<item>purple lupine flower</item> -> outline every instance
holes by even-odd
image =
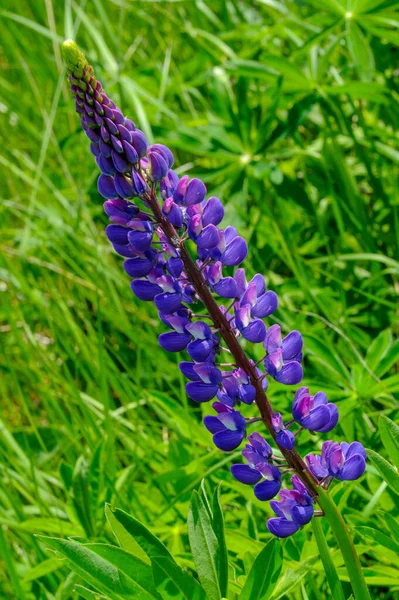
[[[223,372],[223,379],[221,387],[217,394],[218,400],[227,405],[232,407],[242,402],[246,404],[251,404],[254,402],[256,394],[256,388],[250,383],[250,379],[243,369],[239,368],[230,372]],[[262,380],[263,389],[267,389],[267,379]]]
[[[232,464],[231,471],[234,477],[242,483],[249,485],[255,485],[254,489],[254,493],[257,498],[262,501],[270,500],[279,492],[281,485],[281,474],[278,468],[268,463],[272,453],[271,447],[268,443],[259,433],[256,432],[247,437],[249,444],[246,445],[242,453],[248,464]]]
[[[302,350],[303,342],[301,334],[297,331],[292,331],[283,339],[281,335],[281,328],[278,324],[272,326],[267,330],[264,342],[264,346],[268,354],[264,362],[265,369],[276,381],[288,385],[298,384],[302,380],[303,372],[302,367],[300,363],[302,359]]]
[[[355,480],[362,476],[366,467],[366,451],[360,442],[354,442],[350,444],[346,442],[340,443],[331,441],[327,441],[323,443],[321,456],[313,454],[307,454],[306,459],[307,465],[315,477],[321,480],[327,477],[335,478],[341,480]]]
[[[186,384],[186,392],[189,397],[196,402],[205,402],[210,400],[215,397],[219,388],[219,385],[222,379],[222,374],[218,368],[209,362],[205,362],[201,363],[192,363],[192,370],[195,375],[193,380]],[[187,366],[186,368],[186,373],[189,373]],[[190,371],[190,376],[189,379],[191,379],[192,375]],[[182,370],[183,373],[184,366]]]
[[[302,526],[310,522],[314,513],[314,502],[309,493],[306,487],[296,474],[291,479],[294,489],[292,490],[282,489],[280,492],[281,501],[271,501],[270,505],[278,518],[272,518],[267,521],[267,526],[270,532],[277,537],[284,538],[294,534]]]
[[[213,435],[213,442],[218,448],[224,451],[230,451],[236,449],[244,439],[246,431],[246,419],[237,411],[228,406],[218,402],[214,402],[212,406],[218,412],[217,416],[206,416],[204,419],[204,425]]]
[[[328,432],[334,428],[338,421],[338,410],[335,404],[329,403],[326,394],[320,391],[315,394],[315,396],[310,396],[308,387],[302,387],[297,390],[294,398],[292,410],[293,418],[304,428],[312,431],[321,432]]]
[[[260,274],[256,274],[247,284],[245,272],[244,268],[238,268],[234,276],[237,287],[237,296],[239,299],[239,306],[244,306],[248,304],[251,306],[251,318],[264,318],[271,315],[278,308],[278,298],[275,292],[266,290],[265,278]]]
[[[292,450],[295,445],[295,437],[292,432],[285,428],[283,420],[280,413],[274,413],[271,419],[274,432],[276,433],[276,441],[279,446],[288,450]]]

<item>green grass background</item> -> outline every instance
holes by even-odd
[[[70,599],[77,579],[33,534],[111,540],[102,511],[105,500],[130,512],[157,533],[187,569],[193,568],[187,542],[186,519],[190,494],[205,476],[209,489],[221,481],[231,567],[232,600],[242,585],[242,577],[269,536],[264,523],[271,509],[254,499],[251,490],[232,480],[228,467],[239,454],[225,455],[214,449],[200,419],[211,408],[195,406],[186,398],[176,356],[163,353],[156,342],[160,327],[154,307],[134,299],[120,259],[112,252],[103,232],[106,221],[96,186],[97,170],[73,109],[59,54],[63,38],[77,39],[108,93],[150,138],[170,145],[180,172],[203,177],[210,192],[225,201],[225,223],[234,224],[249,242],[248,271],[264,273],[269,287],[279,293],[280,307],[272,319],[285,330],[300,329],[305,339],[304,382],[314,392],[322,388],[338,405],[341,417],[338,427],[328,437],[303,433],[297,445],[303,454],[320,447],[324,439],[357,440],[386,456],[378,432],[378,414],[397,419],[399,390],[397,323],[398,260],[399,2],[388,0],[234,0],[155,2],[123,0],[0,0],[0,44],[0,368],[0,598]],[[398,599],[398,554],[373,529],[391,536],[397,519],[399,500],[370,464],[362,481],[332,486],[332,492],[351,528],[375,598]],[[321,564],[316,562],[283,598],[310,600],[330,597]],[[309,527],[284,544],[284,573],[318,552]],[[287,415],[293,391],[272,383],[269,394],[275,408]],[[345,587],[347,578],[338,550],[332,555]],[[323,521],[331,548],[336,545]],[[255,359],[261,350],[247,348]]]

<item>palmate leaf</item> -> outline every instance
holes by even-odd
[[[267,600],[271,595],[277,583],[282,567],[282,550],[281,543],[275,539],[271,539],[257,556],[240,595],[238,600]]]
[[[211,520],[203,501],[196,490],[192,496],[188,518],[188,531],[191,550],[200,581],[207,595],[209,600],[220,600],[221,596],[216,563],[217,563],[218,543],[216,536],[212,527]]]

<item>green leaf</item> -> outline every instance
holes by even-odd
[[[83,456],[80,456],[77,461],[74,469],[72,486],[70,491],[72,503],[76,514],[88,538],[94,536],[94,524],[92,512],[91,491],[89,477],[88,464],[86,460]]]
[[[321,560],[323,564],[325,575],[329,585],[332,597],[335,600],[345,600],[344,593],[334,563],[332,559],[330,550],[325,537],[320,519],[314,518],[312,521],[313,530],[319,551]]]
[[[108,600],[107,596],[105,596],[80,585],[76,585],[75,587],[75,591],[79,593],[80,596],[88,600]]]
[[[294,587],[307,575],[319,558],[318,556],[313,556],[302,562],[293,570],[289,569],[286,570],[283,576],[280,580],[273,595],[272,596],[272,600],[278,600],[284,596]]]
[[[212,526],[218,542],[218,548],[216,556],[216,566],[218,575],[220,590],[222,597],[227,597],[228,593],[228,554],[225,537],[224,518],[220,500],[220,492],[221,482],[216,489],[213,496],[213,513]]]
[[[221,596],[218,581],[216,564],[218,549],[218,542],[212,527],[209,515],[202,500],[195,490],[192,495],[188,518],[188,531],[191,550],[200,581],[209,599],[210,600],[220,600]]]
[[[137,598],[144,600],[155,598],[161,600],[159,595],[156,590],[152,576],[152,568],[139,559],[120,548],[108,544],[94,543],[92,544],[86,544],[85,547],[91,550],[114,566],[123,574],[131,580],[134,586]]]
[[[381,439],[386,450],[396,468],[399,469],[399,426],[394,423],[391,419],[384,415],[379,416],[379,428]]]
[[[282,550],[281,543],[275,539],[271,539],[261,551],[256,558],[254,563],[249,573],[244,586],[238,600],[267,600],[271,595],[276,585],[282,566]]]
[[[183,598],[187,600],[206,600],[206,595],[204,590],[200,585],[190,574],[186,572],[175,562],[165,557],[153,557],[151,560],[153,567],[153,575],[156,587],[160,592],[164,600],[176,598],[176,600]]]
[[[105,514],[108,522],[119,544],[124,550],[137,557],[148,564],[151,564],[150,560],[147,554],[137,542],[133,536],[129,533],[116,517],[110,505],[107,504],[105,508]]]
[[[39,563],[27,571],[23,578],[23,582],[28,582],[33,581],[39,578],[49,574],[63,567],[64,566],[64,562],[58,558],[50,558]]]
[[[349,21],[348,44],[355,63],[359,71],[361,78],[367,80],[371,79],[375,65],[374,64],[374,56],[367,39],[358,25],[353,20]]]
[[[399,495],[399,474],[397,470],[387,461],[377,453],[370,449],[367,449],[367,455],[371,460],[374,465],[380,474],[392,491]]]
[[[88,547],[72,541],[55,538],[41,537],[43,542],[66,558],[70,568],[83,578],[87,582],[100,592],[107,595],[112,600],[133,600],[139,598],[142,600],[148,600],[154,598],[149,594],[137,596],[138,588],[133,582],[116,568],[113,564],[101,557]]]
[[[173,557],[161,541],[153,534],[141,523],[133,517],[120,509],[112,510],[108,504],[106,508],[107,519],[111,513],[116,521],[120,524],[124,531],[124,534],[121,529],[118,529],[118,536],[115,532],[115,534],[120,542],[120,535],[123,539],[125,544],[129,543],[126,536],[128,536],[142,548],[148,557],[164,557],[174,561]]]
[[[359,534],[373,541],[373,545],[378,544],[394,552],[399,555],[399,544],[393,540],[388,536],[382,532],[371,527],[361,526],[354,528]]]

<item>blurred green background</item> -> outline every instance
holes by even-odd
[[[200,419],[211,407],[194,406],[186,397],[177,357],[160,351],[156,337],[161,330],[154,307],[134,299],[120,258],[114,255],[103,233],[106,220],[96,185],[97,171],[68,92],[59,52],[63,38],[77,39],[108,93],[150,138],[170,145],[180,172],[203,177],[210,192],[224,200],[227,223],[234,224],[249,242],[248,271],[264,273],[269,287],[279,294],[280,308],[270,321],[278,322],[284,330],[299,329],[305,337],[305,382],[313,393],[322,388],[338,404],[341,418],[333,439],[357,440],[386,456],[378,435],[377,416],[382,413],[397,419],[399,392],[397,322],[398,262],[399,2],[392,0],[230,0],[146,1],[1,0],[0,83],[0,334],[0,525],[0,598],[77,599],[72,587],[78,579],[33,536],[37,533],[103,540],[112,539],[102,512],[106,500],[144,521],[190,570],[186,525],[189,496],[204,476],[211,490],[221,479],[234,597],[250,564],[269,536],[264,523],[271,510],[230,477],[229,465],[240,454],[225,455],[214,449]],[[333,485],[332,492],[353,532],[374,598],[397,599],[399,556],[372,529],[392,536],[399,500],[370,464],[362,481]],[[310,600],[330,597],[320,561],[305,561],[318,552],[309,527],[284,544],[284,570],[303,567],[295,585],[280,598]],[[274,408],[286,415],[294,392],[274,383],[269,389]],[[304,432],[297,443],[302,454],[319,447],[327,437]],[[347,578],[338,550],[332,554],[345,586]],[[331,548],[335,544],[323,522]]]

